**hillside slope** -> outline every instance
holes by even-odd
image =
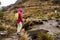
[[[7,15],[9,19],[10,15],[12,19],[12,15],[13,16],[15,11],[19,9],[17,8],[23,7],[23,8],[26,12],[25,14],[24,12],[23,18],[33,18],[46,19],[46,20],[51,19],[60,20],[59,16],[60,18],[60,13],[59,15],[60,11],[60,6],[58,5],[53,5],[55,4],[51,2],[54,0],[41,0],[43,1],[39,0],[24,0],[26,1],[22,0],[23,1],[18,0],[15,4],[11,5],[10,6],[7,11],[3,12],[5,13],[5,18]],[[55,10],[57,10],[56,14],[55,11]],[[19,3],[19,1],[20,1],[20,2]],[[44,2],[44,3],[43,4],[43,2]]]

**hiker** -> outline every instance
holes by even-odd
[[[22,21],[23,23],[22,18],[23,9],[21,8],[19,8],[18,11],[19,12],[15,14],[15,17],[18,28],[17,26],[17,34],[20,34],[20,32],[22,28]]]

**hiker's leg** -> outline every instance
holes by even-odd
[[[19,24],[16,25],[18,25],[17,30],[17,34],[19,31]]]
[[[20,26],[19,29],[21,32],[22,26],[22,22],[20,22]]]
[[[21,22],[18,24],[17,33],[21,31],[22,27],[22,22]]]

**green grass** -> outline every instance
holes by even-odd
[[[2,11],[0,11],[0,17],[4,17],[2,16],[4,15]]]

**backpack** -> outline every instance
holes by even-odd
[[[15,13],[14,17],[15,15],[15,20],[18,20],[18,13]]]

